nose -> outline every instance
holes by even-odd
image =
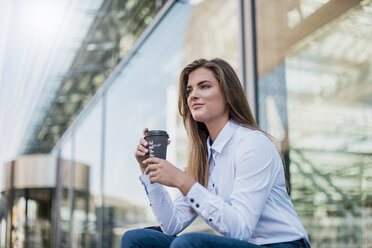
[[[198,95],[197,89],[194,89],[194,91],[193,89],[189,95],[189,99],[192,100],[190,101],[195,100],[199,98]]]

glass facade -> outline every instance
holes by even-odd
[[[41,110],[42,115],[37,120],[37,124],[40,128],[35,128],[36,132],[30,135],[28,143],[24,145],[24,149],[23,153],[27,154],[36,153],[49,153],[53,148],[80,112],[87,105],[98,90],[118,65],[133,48],[136,42],[152,21],[166,1],[164,0],[154,0],[140,1],[132,0],[124,1],[114,0],[110,1],[94,0],[86,0],[92,6],[102,5],[100,9],[93,8],[86,11],[76,6],[79,12],[87,12],[89,16],[95,17],[94,21],[88,28],[86,23],[84,27],[85,32],[80,34],[83,36],[83,41],[75,57],[63,78],[62,83],[58,90],[53,95],[54,102],[50,102],[49,111]]]
[[[61,243],[68,247],[119,247],[122,234],[128,229],[156,225],[149,203],[142,185],[139,180],[140,171],[133,154],[144,128],[157,129],[166,129],[172,141],[167,153],[167,158],[173,163],[183,169],[186,165],[187,137],[177,109],[178,77],[184,65],[197,58],[225,57],[239,72],[239,35],[238,4],[235,0],[223,1],[208,0],[197,3],[185,1],[176,2],[164,16],[156,27],[116,76],[104,89],[98,100],[84,112],[83,116],[56,149],[64,160],[78,161],[90,166],[88,213],[84,211],[78,213],[76,196],[73,197],[75,203],[70,203],[71,197],[68,190],[62,194],[61,217]],[[199,218],[188,231],[214,231]],[[177,192],[169,187],[169,192],[173,195]],[[82,245],[83,234],[85,239],[87,246]],[[204,47],[199,44],[209,44]],[[66,230],[73,230],[69,234]],[[61,177],[68,176],[62,173]]]
[[[330,1],[302,0],[300,1],[274,1],[268,6],[265,1],[256,1],[257,58],[259,117],[261,127],[273,134],[281,145],[285,153],[289,153],[289,165],[292,188],[291,194],[295,207],[309,234],[313,247],[372,247],[371,211],[372,117],[372,79],[371,75],[372,57],[372,49],[370,45],[372,41],[372,1]]]
[[[56,187],[13,189],[0,194],[0,248],[21,247],[119,247],[122,234],[128,229],[156,225],[146,194],[138,178],[141,174],[133,154],[144,128],[167,130],[172,141],[168,148],[167,159],[181,169],[186,167],[187,137],[177,107],[179,73],[185,65],[195,59],[220,57],[228,61],[240,75],[247,75],[247,71],[257,70],[257,82],[243,82],[246,90],[256,86],[257,117],[260,127],[274,136],[284,155],[291,180],[291,195],[296,209],[308,232],[313,247],[372,247],[372,131],[372,45],[372,1],[336,0],[274,0],[268,5],[266,0],[248,0],[130,1],[104,1],[99,15],[91,28],[73,73],[69,73],[56,106],[68,111],[67,119],[81,112],[73,124],[63,127],[61,133],[71,126],[59,141],[60,133],[52,140],[58,144],[52,152],[56,157]],[[184,232],[195,231],[214,232],[203,220],[198,219]],[[243,62],[242,53],[252,46],[258,60],[249,65]],[[242,19],[250,19],[255,26],[251,33]],[[243,38],[242,27],[252,38],[253,44]],[[9,174],[0,179],[0,186],[8,181]],[[241,11],[245,4],[250,5],[252,11]],[[64,112],[60,111],[53,114],[61,118]],[[178,191],[167,187],[172,196]],[[6,236],[12,237],[12,241],[6,240]]]

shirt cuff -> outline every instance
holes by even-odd
[[[199,183],[195,183],[191,188],[186,196],[186,199],[189,204],[193,207],[196,212],[201,213],[203,212],[203,208],[204,210],[207,206],[207,203],[210,196],[210,192],[208,192],[208,190],[200,184]]]
[[[161,184],[157,183],[151,183],[150,180],[149,174],[142,174],[139,178],[145,189],[147,194],[149,194],[157,189],[161,187]]]
[[[186,196],[186,200],[190,205],[198,214],[205,222],[217,231],[223,233],[222,229],[221,229],[220,225],[221,217],[220,219],[221,211],[217,207],[220,203],[224,204],[218,200],[218,198],[216,202],[215,196],[199,183],[195,183],[190,190]]]

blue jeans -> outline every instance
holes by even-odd
[[[170,236],[158,231],[147,229],[136,229],[128,231],[122,236],[121,243],[121,248],[190,248],[194,247],[197,248],[201,247],[206,248],[210,247],[217,248],[221,247],[222,248],[238,247],[247,248],[260,248],[264,247],[279,248],[311,248],[304,240],[264,245],[261,246],[239,240],[216,235],[204,233],[188,233],[178,236]]]

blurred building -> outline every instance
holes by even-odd
[[[284,154],[291,180],[291,194],[295,207],[309,234],[313,247],[372,247],[372,45],[372,0],[366,0],[167,0],[134,1],[107,0],[94,2],[97,9],[83,12],[91,19],[85,25],[76,49],[62,72],[45,71],[46,89],[42,90],[20,144],[18,157],[1,166],[0,191],[0,247],[119,247],[121,236],[125,230],[156,224],[142,186],[138,179],[140,172],[133,154],[144,127],[167,130],[172,141],[168,151],[168,159],[182,169],[186,166],[187,137],[177,109],[178,76],[183,67],[194,59],[220,57],[230,62],[239,74],[260,126],[275,137]],[[198,219],[186,231],[214,231]],[[79,6],[71,4],[69,8],[79,10]],[[177,192],[173,189],[168,189],[173,196]],[[58,78],[52,77],[56,73],[62,73]]]

